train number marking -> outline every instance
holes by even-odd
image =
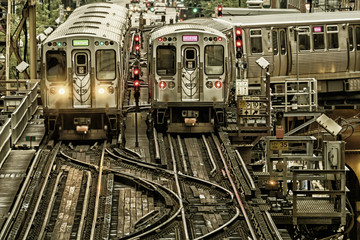
[[[288,150],[288,141],[270,141],[270,150],[274,151],[279,150]]]

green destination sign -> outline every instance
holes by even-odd
[[[89,40],[87,39],[75,39],[77,40],[73,40],[72,43],[73,46],[88,46],[89,44]]]

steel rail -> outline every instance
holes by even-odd
[[[154,146],[155,144],[155,158],[156,160],[160,160],[160,155],[159,146],[157,138],[157,132],[155,128],[153,128]]]
[[[84,200],[81,217],[77,234],[77,238],[75,239],[79,240],[82,239],[83,230],[84,228],[85,216],[87,215],[87,211],[89,200],[90,193],[91,187],[91,173],[90,171],[86,171],[87,177],[87,183],[86,190],[84,198]]]
[[[50,164],[47,172],[45,177],[45,181],[43,185],[39,194],[39,198],[38,198],[34,209],[38,209],[41,201],[41,197],[42,197],[46,188],[47,183],[51,172],[52,171],[52,167],[55,161],[61,145],[61,142],[59,142],[55,148],[53,156],[50,162]],[[32,215],[27,228],[24,234],[23,239],[26,240],[32,226],[32,222],[34,221],[36,215],[36,211],[34,211]],[[2,239],[1,236],[0,239]]]
[[[103,147],[100,160],[99,167],[98,180],[97,185],[97,189],[95,203],[94,214],[91,231],[90,238],[90,239],[94,239],[95,232],[98,214],[98,210],[100,202],[101,186],[102,182],[102,178],[103,164],[106,146],[107,141],[105,141]]]
[[[174,150],[171,139],[172,139],[170,134],[168,134],[168,139],[170,150],[172,160],[173,164],[174,177],[175,179],[177,190],[179,198],[179,202],[181,211],[182,221],[184,230],[185,238],[186,240],[190,240],[186,222],[186,218],[183,202],[180,185],[178,177],[177,169],[176,165],[176,161],[175,157]]]
[[[252,177],[251,176],[247,168],[245,163],[242,158],[239,152],[237,151],[239,150],[235,150],[236,153],[244,170],[245,173],[250,183],[252,190],[256,190],[256,187]]]
[[[239,194],[236,187],[226,163],[226,161],[223,155],[221,150],[220,145],[215,135],[212,132],[212,137],[214,140],[215,144],[220,156],[222,161],[224,165],[225,171],[228,178],[235,194],[235,196],[240,206],[240,208],[242,212],[246,222],[251,234],[253,240],[256,240],[257,238],[254,230],[252,226],[248,216],[242,202]]]
[[[214,173],[217,169],[216,164],[212,155],[209,145],[205,136],[206,135],[202,135],[202,138],[204,142],[210,158],[211,163],[213,167],[213,168],[210,172],[211,175],[215,174]]]
[[[180,135],[177,135],[178,145],[179,145],[180,153],[182,160],[184,168],[185,173],[188,174],[187,164],[186,163],[184,151],[182,146],[181,141]]]
[[[49,216],[51,212],[52,208],[53,210],[55,196],[57,192],[59,183],[61,178],[63,174],[63,171],[61,171],[57,176],[55,184],[55,186],[53,189],[52,194],[50,199],[49,204],[47,208],[45,216],[38,238],[40,240],[44,238],[43,236],[45,231],[46,225],[48,224]],[[35,209],[35,212],[39,211],[37,210],[39,209]],[[31,225],[32,223],[28,224]]]
[[[276,237],[278,238],[276,239],[282,240],[283,240],[283,239],[271,216],[271,214],[267,211],[265,211],[265,215],[270,224],[272,231],[273,232],[274,232]]]

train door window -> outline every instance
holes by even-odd
[[[324,44],[324,31],[323,26],[314,26],[313,29],[313,36],[314,46],[314,50],[319,50],[324,49],[325,45]]]
[[[83,53],[77,53],[75,56],[75,67],[76,75],[87,75],[88,71],[88,65],[87,54]]]
[[[251,30],[250,30],[251,48],[251,53],[255,54],[258,53],[262,53],[262,33],[261,29],[253,29]]]
[[[176,71],[176,50],[175,46],[158,46],[156,52],[156,70],[158,75],[163,76],[171,76],[175,75]]]
[[[116,60],[115,55],[116,55],[114,50],[99,50],[97,51],[96,52],[96,75],[97,79],[102,80],[114,80],[116,76]]]
[[[327,26],[327,45],[328,49],[335,49],[339,48],[338,35],[338,26]]]
[[[224,47],[220,45],[209,45],[205,47],[205,73],[209,75],[219,75],[223,74],[224,70]]]
[[[278,35],[277,31],[272,31],[272,35],[273,47],[273,55],[277,55],[278,53]]]
[[[195,69],[197,64],[196,61],[196,49],[194,48],[186,48],[185,51],[184,64],[186,69]]]
[[[65,81],[66,79],[66,65],[67,67],[66,60],[66,55],[65,51],[47,51],[46,54],[46,68],[47,80],[50,81]]]
[[[354,28],[350,27],[349,26],[348,31],[349,46],[349,50],[352,51],[354,50],[354,44],[353,33],[353,29]]]
[[[356,50],[360,50],[360,27],[356,27],[355,34],[356,39],[355,37],[356,42]]]
[[[286,36],[285,31],[280,31],[280,45],[281,55],[285,55],[287,51],[286,50]]]
[[[299,51],[310,50],[310,37],[309,32],[310,34],[310,28],[308,27],[299,27],[300,31],[298,31],[299,45]]]

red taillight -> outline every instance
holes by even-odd
[[[222,37],[218,37],[218,41],[222,41]]]
[[[162,89],[164,89],[166,86],[166,82],[162,81],[159,83],[159,87]]]
[[[135,50],[139,51],[140,49],[140,45],[136,45],[135,48]]]
[[[237,36],[240,36],[242,33],[241,28],[237,28],[235,32]]]
[[[242,41],[241,40],[237,40],[236,43],[236,47],[241,47],[242,45]]]
[[[134,80],[133,83],[134,88],[135,87],[139,87],[140,85],[140,81],[138,80]]]
[[[133,71],[134,75],[139,75],[140,71],[138,68],[135,68]]]
[[[162,41],[162,37],[159,37],[158,40],[160,43]]]
[[[221,88],[222,86],[222,82],[220,81],[216,81],[215,84],[216,89],[217,88]]]

